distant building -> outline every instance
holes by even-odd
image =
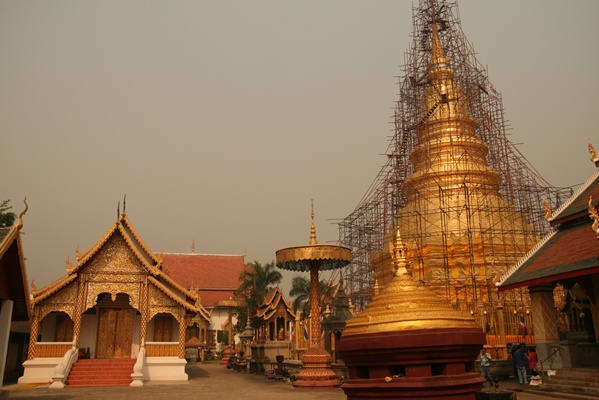
[[[22,374],[22,363],[26,358],[29,336],[27,323],[30,309],[28,280],[26,272],[24,252],[21,238],[22,218],[27,210],[27,204],[25,209],[11,227],[0,228],[0,387],[5,379],[15,379]]]
[[[197,293],[202,305],[210,313],[210,322],[207,333],[204,337],[200,332],[188,331],[188,340],[195,335],[210,348],[214,349],[217,345],[217,331],[229,331],[229,324],[236,324],[236,319],[229,320],[229,310],[218,306],[218,303],[230,298],[240,285],[239,278],[245,268],[244,255],[197,254],[193,253],[160,253],[163,271],[177,283],[188,290]]]

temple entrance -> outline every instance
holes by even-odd
[[[127,308],[105,307],[100,306],[98,309],[98,331],[96,349],[96,358],[102,359],[125,358],[131,358],[134,319],[136,314],[136,310],[132,308]],[[106,305],[106,299],[102,299],[98,305]]]

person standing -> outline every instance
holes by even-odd
[[[492,360],[491,356],[487,351],[485,348],[481,349],[480,357],[481,367],[481,374],[484,379],[489,381],[490,388],[491,387],[493,387],[493,382],[492,378],[490,374],[490,361]]]
[[[515,362],[518,374],[519,384],[527,384],[526,364],[528,360],[527,356],[522,349],[522,346],[518,346],[513,355]]]
[[[537,376],[538,374],[536,370],[536,366],[538,362],[538,356],[534,347],[530,347],[528,358],[529,362],[529,367],[531,370],[532,376]]]

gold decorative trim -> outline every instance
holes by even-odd
[[[129,299],[129,305],[140,312],[139,289],[139,283],[127,283],[117,282],[115,283],[88,283],[88,291],[86,303],[86,309],[94,307],[97,303],[98,295],[102,293],[110,293],[112,301],[115,301],[118,293],[122,293],[128,295]]]

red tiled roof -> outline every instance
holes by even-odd
[[[599,268],[599,237],[592,231],[590,222],[573,226],[568,229],[563,229],[556,233],[545,243],[526,259],[501,285],[501,290],[544,283],[592,273]]]
[[[201,298],[201,304],[205,307],[212,307],[216,301],[228,299],[232,292],[239,287],[239,278],[245,266],[244,255],[214,255],[190,253],[186,254],[168,253],[161,253],[163,271],[175,281],[185,288],[196,288]]]
[[[505,276],[500,284],[500,290],[506,290],[514,288],[564,280],[570,278],[599,273],[599,236],[590,228],[593,222],[588,215],[588,206],[589,196],[593,195],[593,205],[596,205],[599,198],[599,174],[595,174],[591,179],[559,209],[551,221],[556,226],[557,230],[544,238],[543,242],[539,243],[536,248],[526,256]]]

